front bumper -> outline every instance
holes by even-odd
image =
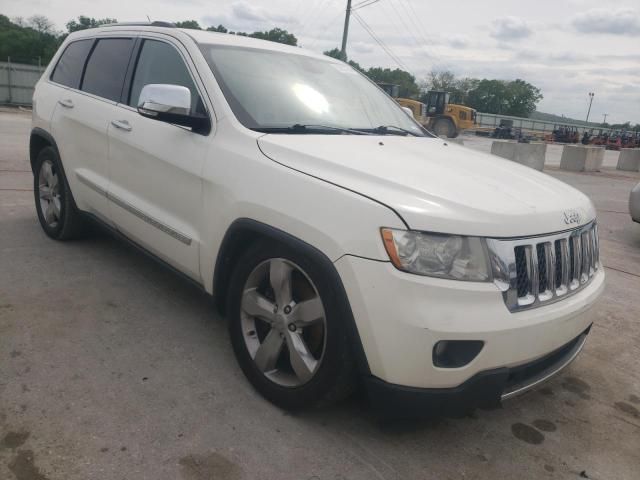
[[[394,385],[404,391],[423,390],[436,391],[436,397],[458,395],[468,396],[477,394],[475,384],[492,385],[492,399],[500,399],[508,386],[501,377],[518,368],[544,358],[579,337],[594,322],[593,304],[604,288],[604,273],[601,267],[586,287],[570,297],[552,304],[514,313],[508,311],[499,288],[489,283],[463,282],[419,276],[398,271],[388,262],[380,262],[346,255],[335,263],[346,290],[369,369],[367,383],[372,397],[388,389],[381,386]],[[441,340],[480,340],[484,342],[482,350],[470,363],[458,368],[442,368],[434,366],[432,355],[434,345]]]
[[[387,418],[424,417],[439,416],[460,417],[468,414],[477,408],[496,408],[503,401],[525,393],[556,375],[571,363],[583,349],[590,327],[577,337],[553,352],[535,361],[513,368],[499,368],[478,373],[458,387],[439,389],[424,389],[407,387],[391,384],[371,376],[365,377],[365,386],[374,412]]]

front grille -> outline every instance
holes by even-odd
[[[588,284],[599,268],[599,246],[596,223],[592,222],[586,226],[558,234],[522,239],[500,240],[496,239],[488,240],[496,283],[503,291],[506,304],[509,309],[515,311],[543,305],[574,293]]]

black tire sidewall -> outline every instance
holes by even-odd
[[[343,316],[343,298],[332,279],[324,267],[311,260],[302,252],[297,249],[267,242],[252,246],[240,259],[232,276],[229,292],[229,331],[234,351],[241,368],[253,386],[264,396],[273,403],[285,409],[296,410],[320,404],[325,397],[330,396],[337,384],[351,366],[346,320]],[[302,269],[314,283],[322,301],[326,316],[325,349],[321,364],[311,380],[298,387],[283,387],[271,381],[257,368],[246,347],[243,336],[240,318],[240,307],[243,289],[249,275],[258,264],[272,258],[283,258],[294,263]]]
[[[455,138],[456,134],[456,130],[454,125],[452,121],[450,119],[446,118],[441,118],[436,121],[436,127],[441,123],[445,125],[447,130],[446,134],[447,138]],[[435,128],[434,126],[434,130],[438,130]]]
[[[69,208],[68,209],[67,195],[66,180],[61,170],[60,163],[55,150],[51,147],[46,147],[40,151],[36,159],[34,170],[34,195],[37,214],[41,225],[46,234],[52,238],[56,239],[60,238],[65,223]],[[61,208],[60,219],[55,227],[48,225],[44,217],[41,207],[39,195],[39,182],[41,167],[46,160],[50,160],[53,164],[58,177]]]

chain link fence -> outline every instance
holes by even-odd
[[[544,134],[552,132],[557,126],[562,125],[571,127],[575,127],[581,135],[585,131],[601,131],[604,133],[613,131],[609,128],[591,126],[586,126],[583,124],[573,124],[569,122],[554,122],[502,115],[483,113],[478,112],[476,120],[478,129],[493,129],[500,125],[501,120],[513,121],[513,127],[525,131],[536,132]]]
[[[45,69],[47,65],[42,65],[39,58],[31,59],[18,59],[7,57],[6,61],[0,61],[0,104],[30,106],[32,102],[33,91],[35,86]]]

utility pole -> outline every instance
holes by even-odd
[[[606,125],[606,119],[609,114],[608,113],[604,113],[606,114],[603,114],[604,119],[603,122],[603,127],[605,123]]]
[[[346,53],[346,47],[348,34],[352,0],[347,0],[347,4],[346,9],[344,27],[342,41],[341,52],[342,60],[346,61],[347,58]]]
[[[590,112],[594,96],[595,96],[595,93],[593,92],[589,92],[590,101],[587,115],[586,119],[586,123],[588,123]]]

